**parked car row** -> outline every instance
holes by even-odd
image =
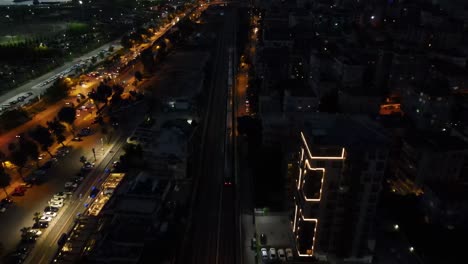
[[[276,261],[280,260],[282,262],[289,261],[293,260],[293,256],[292,249],[288,248],[284,249],[280,249],[270,248],[267,251],[267,248],[261,248],[261,252],[262,260],[264,263],[268,263],[270,261]]]

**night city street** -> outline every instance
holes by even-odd
[[[468,234],[468,1],[463,0],[332,0],[274,1],[137,0],[0,0],[0,263],[58,264],[86,263],[179,264],[263,264],[286,263],[333,264],[446,264],[465,263],[463,240]]]

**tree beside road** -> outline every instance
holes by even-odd
[[[53,156],[49,149],[53,144],[54,142],[54,139],[49,131],[46,127],[39,125],[35,128],[35,129],[29,132],[30,137],[36,141],[41,147],[42,150],[47,152],[52,158]]]

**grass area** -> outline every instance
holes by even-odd
[[[89,25],[85,23],[77,22],[72,22],[67,25],[67,32],[71,33],[72,34],[79,34],[87,32],[89,29]]]

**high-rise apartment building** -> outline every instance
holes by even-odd
[[[345,261],[368,263],[372,260],[372,252],[375,242],[373,238],[373,225],[376,208],[388,154],[387,145],[388,138],[376,124],[366,118],[343,116],[334,116],[326,115],[322,123],[318,117],[310,123],[305,123],[304,129],[300,133],[300,146],[296,154],[297,162],[291,169],[297,168],[294,201],[295,205],[292,223],[292,227],[296,240],[296,246],[299,256],[325,259],[334,263]]]

